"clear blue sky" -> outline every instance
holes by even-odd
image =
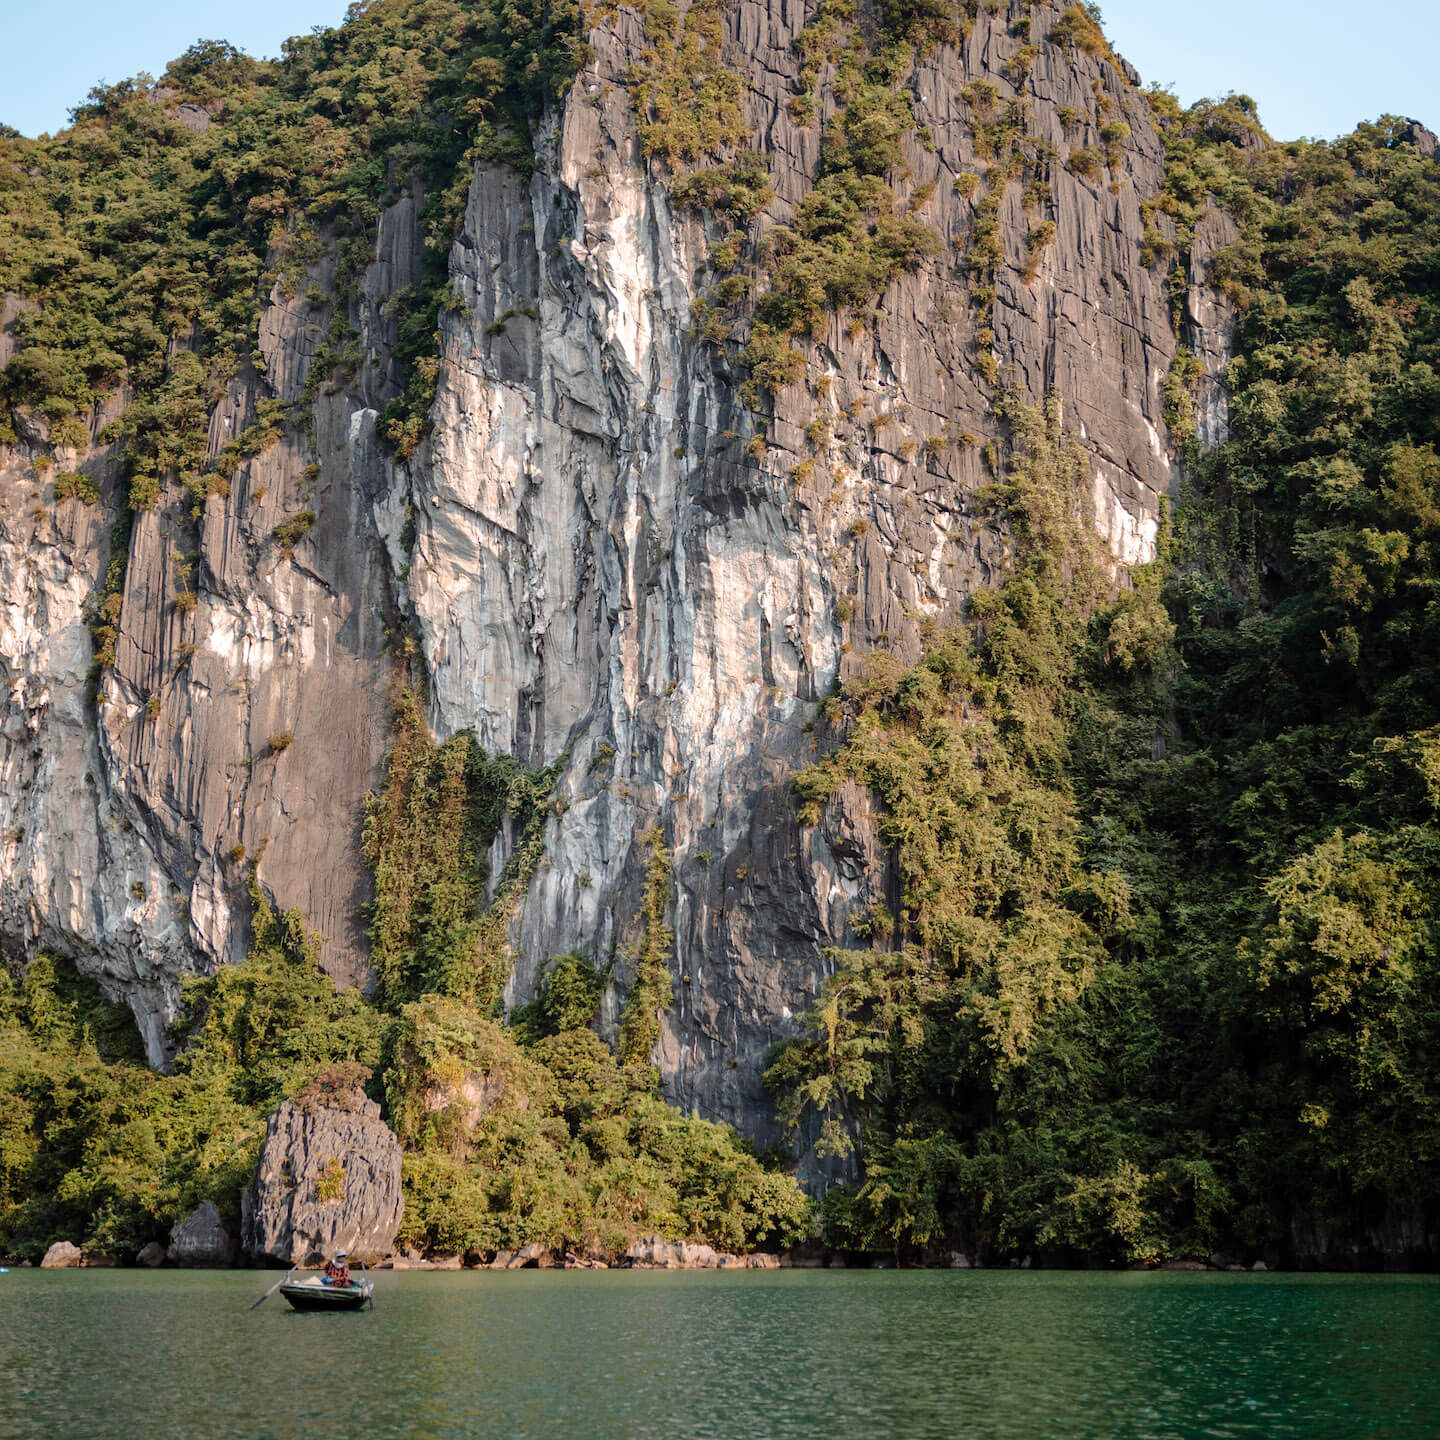
[[[1233,89],[1255,96],[1265,125],[1275,137],[1333,136],[1386,112],[1411,115],[1440,130],[1440,0],[1392,0],[1370,5],[1334,0],[1204,0],[1182,5],[1173,0],[1110,0],[1102,4],[1107,30],[1118,49],[1150,80],[1172,85],[1183,102]],[[64,126],[68,110],[98,81],[114,82],[143,70],[157,73],[196,38],[225,39],[254,55],[275,55],[283,38],[342,18],[345,0],[252,0],[225,6],[175,0],[0,0],[0,32],[5,38],[5,75],[0,90],[0,119],[31,135]]]

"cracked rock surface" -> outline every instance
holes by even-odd
[[[379,1117],[379,1106],[358,1096],[347,1106],[304,1106],[286,1100],[269,1119],[254,1182],[242,1197],[242,1246],[251,1259],[288,1266],[317,1262],[345,1249],[352,1258],[373,1265],[390,1253],[403,1215],[400,1142]]]
[[[421,192],[412,188],[383,214],[349,319],[363,342],[356,378],[318,392],[313,454],[292,438],[247,462],[198,518],[178,488],[133,525],[116,657],[92,703],[87,607],[108,565],[111,528],[101,508],[47,504],[24,444],[0,455],[0,928],[12,947],[61,950],[131,1005],[158,1064],[182,974],[239,958],[248,944],[242,878],[250,862],[277,905],[298,907],[323,937],[322,965],[342,983],[368,983],[359,818],[386,748],[390,634],[401,624],[416,633],[437,736],[473,728],[481,744],[539,767],[568,752],[542,862],[512,925],[511,1004],[531,996],[548,958],[573,949],[613,968],[600,1025],[612,1034],[634,971],[648,831],[659,822],[674,855],[672,1003],[655,1053],[668,1099],[765,1140],[774,1136],[762,1062],[824,980],[827,947],[846,944],[886,872],[868,795],[847,786],[812,830],[796,823],[788,777],[816,753],[816,704],[877,645],[916,659],[925,622],[958,620],[970,595],[1002,574],[1008,538],[978,506],[994,391],[978,372],[963,257],[972,214],[954,179],[979,170],[963,87],[984,78],[1010,99],[1006,62],[1020,46],[1002,9],[917,66],[911,102],[931,141],[907,138],[901,200],[934,183],[918,214],[942,241],[939,256],[889,286],[870,324],[835,315],[807,349],[806,380],[775,395],[762,459],[734,357],[700,339],[692,323],[713,222],[672,207],[665,171],[643,160],[624,80],[642,44],[637,17],[625,11],[593,32],[594,57],[540,133],[534,174],[480,167],[449,259],[455,302],[441,314],[442,357],[431,439],[400,465],[376,441],[375,415],[396,390],[388,298],[419,279]],[[1178,483],[1162,419],[1161,386],[1181,337],[1202,360],[1201,439],[1222,440],[1232,315],[1203,277],[1206,258],[1231,237],[1218,215],[1200,225],[1178,336],[1163,266],[1143,266],[1141,205],[1162,185],[1164,153],[1145,102],[1123,68],[1046,43],[1021,86],[1032,134],[1050,143],[1053,239],[1028,283],[1022,184],[1006,184],[992,329],[1002,377],[1035,401],[1053,392],[1090,458],[1095,520],[1122,566],[1152,558],[1162,500]],[[746,117],[777,190],[762,225],[786,220],[816,173],[821,129],[790,117],[799,71],[792,43],[810,13],[796,0],[738,0],[725,11],[726,55],[749,76]],[[328,314],[276,288],[259,329],[267,373],[238,375],[211,422],[215,452],[252,420],[262,399],[302,397]],[[1099,143],[1099,93],[1130,128],[1113,174],[1083,179],[1062,163],[1068,148]],[[319,260],[295,292],[334,295],[333,261]],[[113,508],[114,461],[99,443],[87,458]],[[275,528],[308,510],[315,524],[287,550]],[[1046,36],[1060,11],[1035,6],[1032,33]],[[830,432],[817,455],[804,432],[823,416]],[[15,308],[0,309],[0,361]]]

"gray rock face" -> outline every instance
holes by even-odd
[[[56,1241],[48,1248],[40,1263],[40,1268],[80,1268],[84,1262],[84,1258],[79,1247],[67,1241]]]
[[[285,1265],[312,1263],[344,1248],[354,1258],[374,1265],[390,1253],[403,1213],[400,1142],[379,1117],[379,1105],[361,1099],[351,1109],[328,1106],[307,1108],[288,1100],[270,1117],[253,1186],[242,1197],[242,1238],[245,1253],[253,1259]]]
[[[419,256],[415,199],[407,196],[384,214],[351,321],[372,339],[365,367],[352,385],[316,399],[313,454],[301,436],[289,436],[236,471],[227,497],[212,496],[195,519],[192,499],[176,485],[132,525],[116,654],[93,704],[87,692],[94,654],[86,610],[106,575],[118,484],[112,447],[57,452],[58,467],[83,467],[99,481],[104,506],[54,501],[52,484],[33,465],[37,443],[0,452],[0,930],[18,948],[62,953],[133,1009],[152,1063],[163,1064],[181,976],[242,957],[247,947],[243,867],[259,855],[259,877],[279,905],[299,907],[324,939],[322,964],[341,983],[367,982],[362,906],[370,891],[358,848],[361,807],[385,749],[388,721],[384,635],[394,615],[387,548],[375,513],[403,506],[404,486],[373,442],[374,409],[394,393],[381,305],[392,289],[413,283]],[[212,454],[252,422],[262,398],[299,399],[324,326],[276,286],[259,331],[269,377],[238,376],[211,418]],[[305,509],[316,524],[287,555],[273,535],[274,527]],[[0,296],[0,361],[6,357],[16,303]],[[124,407],[123,393],[92,420],[94,436]],[[324,292],[334,265],[323,261],[307,279]],[[196,596],[190,610],[171,603],[182,587]],[[294,737],[281,753],[268,745],[282,731]]]
[[[213,1202],[205,1201],[184,1221],[172,1228],[167,1257],[172,1263],[188,1268],[225,1267],[234,1263],[237,1251],[236,1239],[226,1228]]]
[[[979,78],[1028,103],[1028,131],[1058,153],[1050,174],[1055,237],[1028,283],[1022,185],[999,179],[1005,254],[994,297],[995,360],[1031,399],[1053,392],[1090,455],[1095,519],[1121,567],[1153,554],[1160,499],[1174,483],[1159,390],[1176,349],[1163,268],[1141,265],[1141,204],[1161,186],[1164,149],[1132,81],[1104,61],[1044,43],[1018,91],[1005,69],[1020,44],[1003,9],[918,66],[911,102],[932,143],[907,138],[901,199],[935,185],[918,212],[942,241],[940,256],[891,285],[868,324],[837,315],[806,349],[805,379],[775,396],[762,459],[734,360],[693,333],[705,256],[719,229],[671,206],[666,176],[642,158],[624,81],[643,44],[635,14],[623,11],[593,31],[594,59],[543,127],[534,174],[478,168],[454,248],[432,440],[404,466],[376,444],[375,413],[395,391],[389,297],[417,280],[421,253],[418,190],[386,210],[348,318],[362,340],[357,377],[316,400],[313,454],[297,436],[248,461],[196,521],[178,489],[133,527],[116,660],[93,710],[84,691],[93,653],[84,611],[108,564],[109,523],[100,510],[53,500],[27,441],[0,456],[0,930],[18,948],[59,950],[131,1005],[158,1063],[182,976],[244,954],[243,863],[261,852],[259,878],[279,906],[297,906],[325,939],[320,961],[340,982],[367,982],[359,814],[387,743],[385,630],[401,616],[416,629],[438,734],[473,728],[483,745],[540,766],[569,750],[540,868],[510,931],[516,962],[506,1000],[525,1001],[548,957],[571,950],[616,961],[601,1018],[613,1028],[630,984],[649,829],[660,822],[674,854],[675,999],[655,1054],[669,1099],[771,1138],[762,1059],[825,979],[827,946],[848,943],[883,869],[868,795],[851,787],[812,831],[796,824],[788,777],[814,753],[816,703],[877,645],[915,659],[924,623],[958,619],[970,594],[1001,577],[1007,538],[977,507],[982,447],[944,438],[995,434],[962,264],[972,214],[953,179],[988,167],[976,154],[964,86]],[[793,40],[814,9],[790,0],[737,0],[724,11],[726,53],[748,73],[746,117],[778,193],[763,223],[788,219],[817,169],[821,130],[791,118],[799,71]],[[211,423],[215,451],[250,422],[262,397],[300,398],[328,317],[293,296],[333,291],[333,260],[320,259],[289,293],[276,285],[259,328],[267,375],[238,375]],[[1206,367],[1201,433],[1222,439],[1230,312],[1204,282],[1204,259],[1226,236],[1218,218],[1197,236],[1184,336]],[[283,1260],[324,1233],[278,1221],[278,1170],[257,1188],[251,1251]],[[1082,179],[1062,163],[1068,148],[1099,144],[1100,97],[1129,128],[1113,177]],[[177,562],[195,549],[194,609],[172,605]],[[273,528],[305,508],[317,523],[287,555]],[[115,458],[98,442],[82,459],[113,501]],[[1060,11],[1030,6],[1032,36],[1045,37]],[[823,416],[831,435],[812,456],[805,429]],[[0,296],[0,359],[17,302]]]
[[[962,88],[978,77],[1013,95],[1002,68],[1018,46],[1005,15],[981,16],[960,52],[943,49],[919,68],[913,102],[934,143],[908,142],[903,196],[935,183],[922,215],[947,243],[943,258],[890,285],[873,324],[855,331],[838,315],[807,352],[806,381],[776,395],[765,458],[748,454],[756,423],[737,398],[732,361],[694,339],[689,325],[709,236],[700,217],[672,211],[665,182],[643,163],[622,81],[636,42],[625,18],[595,33],[596,61],[572,90],[528,189],[510,172],[478,172],[451,267],[464,307],[447,314],[431,461],[413,475],[417,531],[404,597],[419,626],[439,732],[474,726],[483,744],[540,765],[571,746],[546,856],[512,932],[518,959],[507,999],[525,1000],[546,957],[569,950],[620,958],[602,1016],[613,1024],[623,1003],[645,856],[641,837],[659,820],[675,853],[675,996],[656,1054],[671,1099],[763,1135],[769,1113],[758,1079],[764,1055],[824,980],[826,946],[845,943],[881,872],[868,796],[846,792],[812,833],[796,825],[787,779],[812,753],[814,704],[876,645],[916,658],[923,623],[958,619],[970,594],[1001,576],[1006,540],[975,506],[985,476],[978,446],[926,445],[951,433],[994,434],[989,389],[973,367],[973,317],[956,266],[971,219],[954,177],[987,168],[975,155]],[[1162,268],[1142,267],[1140,204],[1163,183],[1163,148],[1142,98],[1107,64],[1045,45],[1025,86],[1032,132],[1058,149],[1098,142],[1097,86],[1132,132],[1112,184],[1051,169],[1056,236],[1033,283],[1024,283],[1021,185],[1007,184],[1002,209],[1008,260],[996,281],[996,358],[1032,399],[1054,392],[1091,455],[1094,515],[1120,564],[1153,556],[1160,497],[1174,485],[1159,390],[1176,350]],[[789,115],[801,7],[745,1],[726,11],[727,36],[752,78],[747,117],[774,170],[777,221],[797,203],[817,165],[819,130],[799,128]],[[1201,239],[1187,328],[1216,383],[1206,390],[1206,440],[1222,438],[1226,417],[1217,378],[1230,340],[1228,308],[1197,269],[1217,239]],[[821,415],[832,437],[813,458],[804,431]],[[1036,8],[1031,33],[1045,35],[1060,12]],[[820,479],[796,485],[789,472],[809,457]],[[1082,117],[1067,133],[1062,106]]]
[[[157,1268],[165,1263],[167,1256],[167,1247],[156,1241],[151,1241],[141,1248],[136,1257],[136,1264],[150,1268]]]
[[[1423,158],[1433,157],[1440,148],[1440,139],[1420,121],[1407,118],[1402,138],[1407,139],[1415,148],[1418,154]]]
[[[1198,226],[1191,250],[1185,306],[1185,337],[1202,365],[1201,383],[1196,400],[1196,436],[1203,448],[1213,449],[1228,437],[1228,401],[1223,372],[1233,353],[1236,321],[1233,304],[1223,293],[1205,283],[1215,254],[1240,238],[1235,222],[1212,204],[1203,223]]]

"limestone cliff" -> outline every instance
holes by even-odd
[[[403,1213],[400,1142],[379,1118],[379,1106],[353,1091],[322,1103],[285,1101],[269,1118],[254,1182],[242,1196],[242,1246],[252,1260],[286,1266],[312,1264],[343,1249],[353,1258],[374,1265],[391,1252]]]
[[[322,963],[341,982],[367,981],[359,814],[386,747],[390,639],[414,633],[439,736],[472,727],[482,745],[539,767],[566,753],[542,863],[512,924],[511,1003],[528,998],[548,957],[569,950],[616,962],[601,1019],[613,1028],[629,984],[649,829],[659,821],[675,856],[673,994],[656,1055],[670,1099],[763,1136],[771,1124],[759,1077],[764,1054],[818,988],[825,946],[841,942],[885,875],[865,794],[847,792],[812,831],[796,823],[787,778],[813,751],[816,703],[877,645],[914,657],[925,621],[953,619],[1005,566],[1007,539],[977,506],[995,389],[981,371],[964,255],[974,211],[957,179],[991,168],[975,147],[973,81],[1026,102],[1026,132],[1054,153],[1106,144],[1109,163],[1089,178],[1056,160],[1041,208],[1055,229],[1035,264],[1022,185],[995,174],[1003,249],[988,326],[1002,379],[1033,399],[1053,392],[1091,459],[1095,519],[1121,567],[1153,555],[1161,499],[1175,487],[1160,392],[1178,345],[1165,266],[1144,264],[1141,205],[1161,188],[1165,151],[1126,67],[1046,39],[1060,12],[1027,5],[1033,57],[1003,7],[915,65],[899,195],[937,234],[940,253],[888,287],[871,323],[837,315],[806,349],[805,376],[766,401],[764,423],[742,401],[734,348],[711,346],[694,325],[717,225],[672,203],[670,172],[643,158],[626,80],[643,46],[640,17],[625,9],[592,31],[593,57],[540,131],[533,173],[480,166],[449,261],[454,303],[441,314],[442,356],[431,438],[403,464],[389,459],[374,433],[378,409],[396,392],[394,304],[419,278],[421,194],[414,188],[385,212],[348,317],[363,357],[350,380],[307,384],[336,296],[333,254],[269,297],[259,333],[263,366],[237,375],[211,417],[216,452],[275,397],[313,406],[313,454],[291,437],[239,466],[227,494],[203,502],[196,553],[178,539],[195,501],[177,485],[124,536],[101,508],[52,498],[34,466],[41,429],[0,455],[0,660],[8,692],[0,739],[0,922],[9,945],[65,952],[133,1007],[154,1061],[163,1061],[180,978],[244,953],[243,866],[251,861],[278,905],[299,907],[324,937]],[[794,41],[814,11],[797,0],[738,0],[723,10],[724,55],[746,75],[745,121],[776,190],[760,227],[788,219],[817,172],[824,119],[792,114],[800,83]],[[1204,258],[1227,236],[1214,219],[1193,244],[1184,338],[1203,363],[1202,438],[1222,437],[1229,309],[1204,283]],[[114,542],[129,545],[114,664],[94,684],[87,603],[102,586]],[[114,467],[99,414],[85,459],[113,513]],[[0,322],[0,363],[19,302],[8,296]]]

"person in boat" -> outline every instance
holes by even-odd
[[[324,1281],[325,1285],[342,1286],[347,1286],[351,1284],[347,1260],[347,1252],[342,1250],[336,1252],[333,1258],[327,1261],[324,1270]]]

